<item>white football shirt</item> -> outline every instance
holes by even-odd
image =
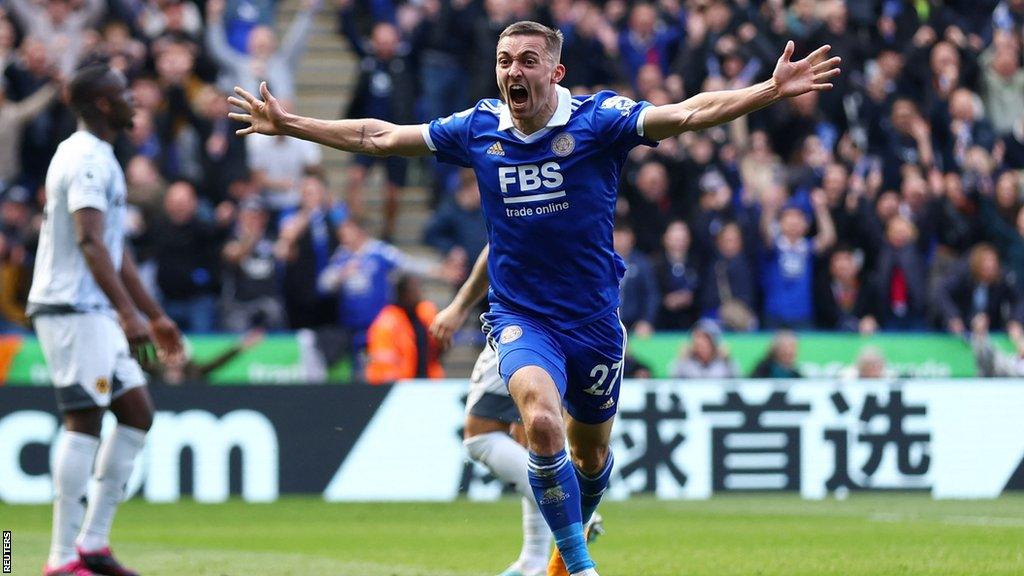
[[[79,311],[110,311],[111,304],[94,279],[77,244],[72,213],[84,208],[94,208],[104,213],[104,242],[115,268],[120,271],[123,253],[126,216],[126,185],[123,172],[116,159],[111,145],[84,130],[79,130],[59,145],[48,169],[46,180],[46,205],[29,297],[28,314],[50,307],[69,307]]]

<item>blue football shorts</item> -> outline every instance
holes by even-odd
[[[552,378],[563,400],[564,407],[573,419],[586,424],[600,424],[612,418],[616,413],[622,374],[623,360],[626,343],[626,333],[616,310],[583,326],[570,329],[562,329],[527,315],[510,310],[497,304],[492,304],[489,312],[482,316],[484,330],[491,346],[496,348],[498,356],[498,371],[506,386],[517,370],[527,366],[537,366],[545,370]]]

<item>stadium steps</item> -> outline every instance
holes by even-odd
[[[358,76],[358,61],[349,48],[347,41],[335,32],[335,13],[333,1],[326,0],[318,15],[296,74],[297,94],[295,109],[300,114],[321,118],[337,118],[351,98]],[[436,252],[421,244],[422,232],[433,211],[430,205],[430,190],[417,184],[419,167],[414,161],[409,167],[409,180],[414,184],[403,190],[394,241],[402,250],[417,256],[438,259]],[[339,198],[345,198],[346,170],[353,156],[334,149],[323,147],[324,167],[333,192]],[[378,170],[368,178],[365,191],[366,196],[367,218],[373,231],[381,230],[383,215],[382,172]],[[445,364],[449,376],[468,376],[478,350],[470,345],[457,345],[446,355]],[[425,296],[442,307],[452,297],[452,289],[442,283],[429,281],[424,283]],[[280,4],[277,21],[279,33],[283,35],[300,4],[297,0],[287,0]]]

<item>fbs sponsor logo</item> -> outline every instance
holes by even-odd
[[[505,156],[505,153],[499,141],[496,141],[487,149],[486,154],[491,155],[501,156]]]
[[[560,503],[568,499],[568,495],[559,486],[555,486],[546,490],[539,502],[540,506]]]
[[[523,333],[522,328],[517,325],[513,325],[507,327],[502,330],[499,341],[502,344],[506,344],[514,341],[521,337]]]

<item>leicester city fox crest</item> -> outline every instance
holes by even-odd
[[[565,132],[555,137],[551,143],[551,150],[554,155],[561,157],[565,157],[572,153],[575,147],[575,140],[571,134]]]
[[[522,328],[517,325],[513,325],[507,327],[502,330],[499,340],[500,344],[506,344],[514,341],[521,337],[523,333]]]

